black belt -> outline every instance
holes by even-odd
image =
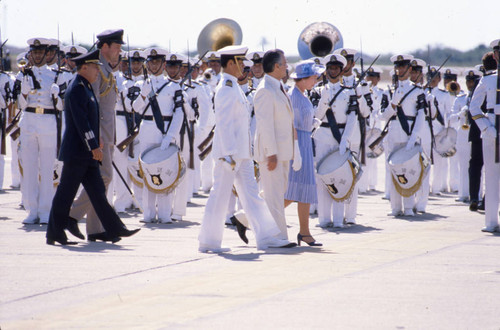
[[[24,111],[38,114],[56,114],[58,110],[50,109],[45,109],[41,107],[37,107],[35,108],[31,107],[27,107]]]
[[[407,121],[408,120],[412,120],[413,121],[417,118],[414,116],[406,116]],[[399,119],[395,116],[394,116],[389,119],[391,120],[395,120]]]
[[[127,116],[128,112],[124,111],[116,111],[116,115],[119,116]]]
[[[320,126],[323,127],[329,128],[329,126],[330,128],[329,123],[326,123],[322,122]],[[337,127],[340,128],[344,129],[346,125],[347,124],[337,124]]]
[[[147,120],[150,121],[154,120],[153,116],[151,115],[145,115],[144,117],[143,115],[143,120]],[[171,116],[162,116],[162,119],[165,121],[171,121],[173,117]]]

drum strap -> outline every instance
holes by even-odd
[[[331,107],[337,98],[340,94],[345,88],[346,87],[342,86],[341,87],[338,92],[337,92],[329,103],[329,107],[327,111],[326,110],[326,115],[331,132],[336,141],[340,144],[342,134],[340,132],[339,128],[332,110]]]
[[[148,107],[150,104],[152,111],[154,120],[157,127],[163,135],[164,134],[166,133],[164,125],[163,117],[156,97],[168,83],[163,84],[156,92],[154,96],[150,97],[149,96],[149,100]]]
[[[411,131],[408,122],[406,115],[404,113],[403,109],[401,105],[408,95],[412,93],[412,91],[419,87],[415,85],[415,86],[406,93],[402,98],[398,104],[396,108],[397,112],[396,114],[401,126],[405,133],[409,136],[411,135]],[[413,129],[413,124],[412,127]]]
[[[434,104],[436,108],[437,114],[436,118],[441,125],[444,126],[444,119],[439,109],[439,103],[435,97],[434,102]]]

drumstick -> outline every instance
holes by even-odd
[[[118,174],[122,181],[126,187],[132,198],[134,203],[137,205],[141,213],[144,213],[141,207],[134,194],[125,180],[123,176],[117,167],[114,161],[112,161],[112,164],[115,170]]]

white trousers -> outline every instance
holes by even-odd
[[[113,177],[113,185],[115,197],[113,205],[117,212],[124,212],[127,207],[131,206],[132,202],[132,199],[125,185],[115,170]],[[131,186],[131,181],[127,171],[128,167],[128,148],[121,152],[115,147],[113,154],[113,160],[130,188]],[[127,127],[125,117],[120,115],[121,116],[116,116],[116,141],[119,143],[128,136]]]
[[[495,163],[495,139],[483,139],[483,154],[485,174],[485,226],[490,229],[498,226],[498,216],[500,197],[499,198],[500,180],[500,163]]]
[[[267,162],[259,162],[260,177],[260,181],[263,192],[263,197],[280,231],[278,238],[283,239],[288,239],[285,211],[284,205],[285,195],[287,189],[289,169],[289,161],[278,161],[276,168],[272,171],[267,170]],[[253,163],[252,165],[252,171],[253,169]]]
[[[212,248],[220,248],[222,243],[224,224],[224,216],[227,210],[227,205],[234,184],[247,218],[257,240],[257,245],[261,241],[279,234],[280,232],[273,219],[272,215],[263,199],[259,197],[257,184],[254,175],[254,168],[252,160],[245,160],[239,161],[235,171],[231,171],[218,160],[214,170],[214,185],[207,202],[201,226],[199,237],[198,237],[200,245]],[[284,210],[284,192],[281,205]]]
[[[457,163],[459,168],[459,172],[458,176],[459,180],[458,191],[458,196],[461,198],[469,198],[469,176],[468,172],[469,168],[469,164],[471,153],[471,144],[468,140],[468,136],[469,130],[458,129],[457,138],[457,146],[456,144],[457,151],[455,159]]]
[[[21,150],[23,163],[24,188],[23,192],[25,195],[25,208],[29,212],[28,219],[34,219],[39,218],[41,222],[48,222],[52,199],[55,193],[55,189],[53,183],[53,175],[57,144],[56,123],[54,115],[44,114],[39,115],[30,113],[25,113],[21,125],[21,134],[20,136],[22,148]]]
[[[448,177],[449,173],[448,159],[439,155],[436,151],[433,155],[434,157],[434,163],[432,167],[432,192],[435,193],[444,192],[448,191]]]
[[[21,181],[21,178],[19,168],[18,148],[20,139],[18,139],[15,141],[11,139],[11,170],[12,186],[19,186]]]

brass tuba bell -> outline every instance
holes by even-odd
[[[343,47],[343,39],[339,30],[331,24],[326,22],[317,22],[309,25],[300,33],[298,40],[298,48],[299,54],[303,60],[316,56],[323,57],[331,53],[336,49]]]
[[[197,44],[198,52],[199,54],[203,54],[207,51],[216,51],[226,46],[233,45],[239,45],[242,41],[242,31],[238,23],[233,20],[225,18],[219,18],[206,25],[200,33]]]
[[[456,96],[460,93],[461,89],[460,85],[455,81],[451,81],[446,85],[446,89],[451,95]]]

